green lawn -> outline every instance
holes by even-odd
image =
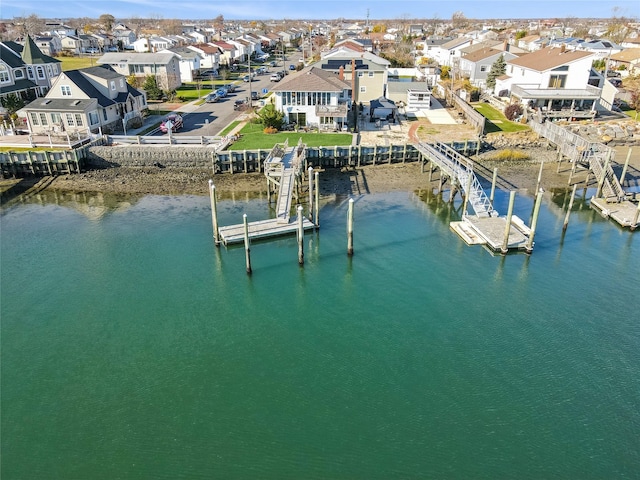
[[[91,57],[55,57],[62,62],[62,71],[81,69],[90,67],[97,66],[96,60],[100,57],[95,56]]]
[[[527,125],[509,121],[502,113],[488,103],[479,103],[473,105],[476,111],[483,115],[487,120],[485,127],[485,133],[493,133],[501,131],[504,132],[514,132],[528,130],[529,128]]]
[[[221,136],[225,136],[226,135],[234,129],[240,122],[241,121],[233,121],[224,129],[217,135]]]
[[[275,134],[264,134],[262,125],[248,123],[240,132],[242,136],[239,140],[229,147],[229,150],[240,150],[271,149],[276,143],[283,143],[289,138],[289,145],[294,146],[300,138],[307,146],[347,146],[352,144],[352,135],[341,133],[313,133],[279,132]]]

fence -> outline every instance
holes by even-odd
[[[107,138],[109,144],[145,145],[219,145],[225,143],[226,137],[214,136],[186,136],[180,135],[146,136],[138,136],[134,135],[130,136],[122,135],[109,135]]]
[[[80,173],[88,156],[89,150],[92,146],[103,145],[105,141],[103,137],[99,137],[80,147],[70,150],[43,150],[45,151],[32,150],[16,152],[14,151],[0,152],[0,170],[3,178],[12,177],[21,177],[31,175],[39,176],[46,175],[55,175],[76,173]]]

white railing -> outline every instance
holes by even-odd
[[[108,138],[110,144],[159,145],[219,145],[225,143],[225,137],[215,136],[186,136],[182,135],[152,136],[147,135],[143,136],[109,135]]]

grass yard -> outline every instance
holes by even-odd
[[[95,66],[99,65],[95,62],[100,57],[55,57],[62,62],[61,67],[63,71],[73,70],[86,68]]]
[[[487,120],[485,127],[485,133],[506,132],[515,132],[529,130],[528,125],[510,121],[499,111],[488,103],[479,103],[473,105],[476,111],[483,115]]]
[[[233,121],[224,129],[217,135],[222,136],[224,136],[231,132],[240,122],[241,121]]]
[[[240,132],[242,136],[239,140],[229,147],[229,150],[240,150],[271,149],[276,143],[284,143],[288,138],[290,147],[296,145],[299,139],[308,146],[314,147],[319,146],[347,146],[352,144],[352,135],[341,133],[329,133],[279,132],[275,134],[264,134],[262,125],[248,123]]]

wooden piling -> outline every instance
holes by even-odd
[[[249,276],[252,272],[250,256],[250,245],[248,229],[248,225],[247,214],[243,214],[244,234],[245,255],[246,259],[246,271]]]
[[[602,192],[603,185],[606,178],[611,152],[609,151],[606,156],[604,165],[601,177],[598,180],[598,184],[596,193],[595,198],[599,198]]]
[[[539,192],[542,178],[543,169],[544,165],[544,161],[542,161],[540,165],[539,173],[537,178],[536,191],[537,192]]]
[[[315,208],[315,219],[314,223],[316,227],[319,227],[319,193],[320,189],[319,186],[319,172],[315,172],[315,204],[314,202]]]
[[[299,265],[304,265],[304,225],[303,208],[300,204],[297,208],[298,218],[298,259]]]
[[[495,189],[496,183],[498,170],[496,166],[493,171],[493,175],[492,180],[490,195],[490,201],[493,206],[494,200]]]
[[[467,215],[468,200],[469,200],[470,193],[472,181],[472,175],[470,174],[469,173],[467,181],[466,190],[464,193],[464,202],[462,212],[463,217]]]
[[[568,181],[568,185],[571,185],[573,177],[574,174],[576,169],[577,163],[577,161],[573,161],[572,164]]]
[[[533,217],[532,221],[528,240],[525,246],[525,250],[529,253],[531,253],[533,249],[535,232],[536,232],[537,223],[543,192],[538,190],[535,203]],[[575,191],[575,184],[574,186],[574,193]]]
[[[313,222],[313,198],[314,200],[313,187],[314,180],[313,171],[313,167],[309,167],[308,172],[308,179],[309,201],[309,206],[308,210],[309,216],[309,220]]]
[[[563,225],[563,231],[567,231],[566,230],[568,226],[570,215],[574,201],[575,196],[577,187],[577,184],[574,184],[572,192],[567,211],[565,217]]]
[[[508,251],[508,243],[511,225],[511,223],[516,191],[511,191],[510,193],[508,209],[504,234],[503,243],[501,248],[501,252],[505,255]]]
[[[354,201],[351,197],[349,200],[348,212],[347,233],[348,239],[347,252],[348,256],[353,256],[353,211]]]
[[[638,222],[640,215],[640,202],[639,200],[638,205],[636,211],[635,211],[633,220],[631,223],[630,229],[633,231],[638,226]]]
[[[220,245],[220,238],[218,225],[217,212],[217,202],[215,186],[213,183],[213,180],[209,179],[209,188],[212,217],[213,234],[216,247]]]
[[[624,181],[626,174],[628,166],[632,152],[633,148],[629,148],[623,168],[620,178],[619,182],[622,187],[624,185]]]

